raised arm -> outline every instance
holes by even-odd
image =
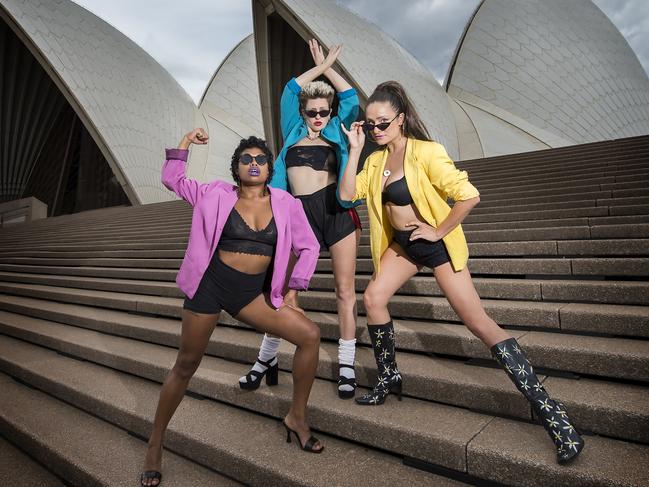
[[[352,86],[339,74],[330,66],[323,74],[333,85],[337,92],[343,92],[352,89]],[[317,66],[324,64],[326,58],[325,58],[322,47],[315,38],[309,41],[309,46],[314,62]],[[342,48],[342,44],[339,48],[338,56]]]
[[[325,73],[335,62],[340,51],[340,46],[334,46],[321,64],[315,66],[299,76],[288,81],[283,91],[280,102],[280,127],[285,141],[291,132],[300,122],[302,118],[299,107],[299,95],[303,86]],[[282,172],[282,168],[276,167],[275,176],[271,182],[271,186],[283,189],[287,189],[284,173]]]
[[[203,129],[197,128],[186,134],[181,140],[177,149],[166,149],[166,160],[162,168],[161,180],[163,185],[194,206],[207,185],[186,177],[186,165],[189,147],[192,143],[200,145],[207,144],[209,137]]]
[[[357,119],[359,111],[359,100],[355,89],[339,74],[331,67],[324,72],[324,74],[337,91],[339,100],[338,117],[346,127],[350,127],[353,122]],[[315,65],[324,65],[325,59],[322,48],[316,40],[313,39],[309,41],[309,46]],[[338,53],[339,55],[342,48],[342,44]]]
[[[321,63],[317,63],[314,67],[310,69],[296,78],[296,81],[300,87],[314,80],[331,69],[337,58],[343,46],[337,45],[339,46],[332,46],[327,56],[323,59]],[[317,41],[309,41],[310,47],[312,43]]]
[[[355,201],[366,198],[369,184],[368,177],[368,168],[366,164],[361,172],[357,174],[358,165],[365,139],[365,134],[362,127],[363,122],[354,122],[349,131],[341,122],[341,128],[348,138],[350,145],[348,160],[342,178],[339,182],[338,187],[338,193],[339,199],[344,206],[350,206]]]

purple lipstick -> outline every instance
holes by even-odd
[[[260,171],[259,167],[255,166],[253,166],[249,168],[248,172],[250,176],[258,176],[260,175]]]

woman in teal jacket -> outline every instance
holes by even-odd
[[[347,139],[340,124],[349,128],[359,114],[359,104],[356,92],[332,67],[343,46],[332,46],[326,59],[317,41],[311,39],[309,47],[316,66],[296,78],[292,78],[284,88],[280,105],[281,127],[284,144],[275,162],[274,175],[269,186],[286,190],[301,201],[310,224],[322,250],[330,250],[335,283],[340,334],[338,355],[339,363],[338,395],[342,398],[353,398],[356,386],[354,367],[356,319],[356,300],[354,279],[360,228],[359,220],[355,210],[341,207],[338,192],[338,182],[344,173],[348,158]],[[277,355],[280,339],[265,334],[258,358],[250,372],[238,381],[243,389],[256,389],[265,375],[268,386],[277,383]],[[336,116],[332,117],[332,104],[335,93],[331,85],[336,89],[339,104]],[[314,80],[324,74],[331,84]]]

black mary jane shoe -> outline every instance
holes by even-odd
[[[266,367],[265,372],[259,372],[253,369],[252,369],[245,375],[246,382],[239,381],[240,388],[244,390],[254,390],[258,389],[264,376],[266,377],[266,384],[269,386],[274,386],[278,384],[278,372],[279,370],[277,357],[274,357],[267,361],[262,361],[257,358],[257,362]],[[274,362],[274,365],[270,365]]]
[[[315,436],[311,435],[304,445],[301,444],[300,438],[297,432],[294,430],[292,430],[283,420],[282,423],[285,428],[287,433],[287,437],[286,442],[291,444],[291,432],[295,435],[298,445],[304,451],[312,453],[321,453],[324,449],[324,445],[319,449],[314,449],[314,447],[319,440]]]
[[[152,470],[148,470],[141,473],[140,482],[141,482],[141,486],[146,487],[156,487],[161,484],[162,476],[159,471]],[[145,484],[145,480],[155,480],[159,480],[157,484]]]
[[[354,398],[357,385],[356,378],[348,378],[340,375],[337,383],[338,389],[338,394],[339,398],[344,399],[349,399]],[[348,368],[354,371],[354,366],[344,364],[340,365],[339,369]],[[351,386],[353,390],[340,390],[343,385]]]

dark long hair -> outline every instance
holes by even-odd
[[[387,81],[378,85],[367,101],[367,106],[374,102],[388,102],[397,114],[404,113],[405,119],[402,127],[405,136],[421,140],[431,141],[431,137],[413,105],[406,93],[402,85],[396,81]]]
[[[273,154],[267,145],[265,140],[255,136],[251,136],[246,139],[242,139],[232,155],[231,162],[231,169],[232,177],[236,184],[240,185],[241,181],[239,175],[238,168],[239,160],[243,151],[247,149],[256,148],[261,150],[267,156],[268,174],[268,178],[265,184],[268,185],[268,184],[272,178],[274,170],[273,161]]]

